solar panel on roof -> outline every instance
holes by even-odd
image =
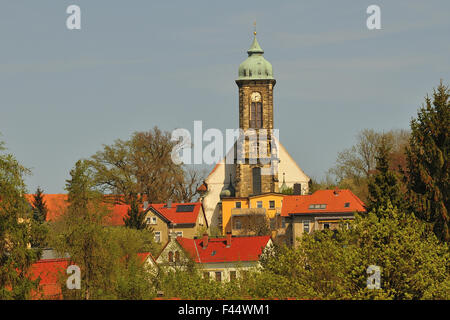
[[[195,205],[178,205],[176,211],[177,212],[193,212]]]

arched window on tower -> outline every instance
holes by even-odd
[[[250,118],[250,128],[262,128],[263,122],[263,112],[261,94],[258,92],[253,92],[251,96]]]
[[[256,167],[252,169],[252,176],[253,190],[253,194],[256,195],[261,194],[261,169],[260,167]]]
[[[171,264],[173,261],[173,252],[171,251],[169,251],[168,255],[168,259]]]

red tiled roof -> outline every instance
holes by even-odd
[[[138,256],[141,262],[145,262],[150,256],[150,258],[153,262],[154,263],[156,264],[156,261],[153,256],[150,252],[146,252],[144,253],[137,253]]]
[[[35,280],[40,276],[40,281],[39,286],[41,290],[32,294],[32,299],[61,299],[62,297],[61,285],[58,280],[59,274],[66,275],[66,270],[69,264],[69,259],[49,259],[45,260],[40,260],[36,262],[31,266],[30,273],[30,279]]]
[[[291,214],[303,214],[340,213],[365,212],[364,203],[348,189],[342,190],[319,190],[310,195],[293,195],[285,196],[283,199],[282,211],[281,216],[288,216]],[[326,204],[326,208],[322,209],[310,209],[309,207],[314,204]],[[349,203],[349,207],[345,207],[345,203]]]
[[[180,237],[176,240],[197,263],[231,262],[248,261],[258,261],[261,254],[270,239],[270,236],[248,236],[246,237],[232,237],[230,247],[226,247],[226,238],[209,238],[207,247],[203,250],[203,239],[191,239]]]
[[[49,221],[54,221],[62,215],[64,214],[67,208],[68,204],[67,200],[68,198],[67,194],[43,194],[43,197],[46,204],[47,210],[48,210],[46,220]],[[27,200],[30,204],[33,204],[34,194],[26,194],[25,196]]]
[[[205,182],[203,182],[197,189],[198,192],[206,192],[207,190],[207,186]]]
[[[124,204],[113,204],[115,205],[110,205],[108,206],[111,211],[109,215],[105,218],[105,224],[106,224],[110,226],[119,226],[124,225],[124,223],[123,219],[127,216],[129,207],[131,206]]]
[[[198,215],[202,206],[202,202],[198,202],[194,203],[172,203],[171,208],[167,208],[165,204],[150,204],[150,207],[157,211],[161,215],[172,223],[179,224],[195,224],[197,221]],[[177,212],[177,206],[181,206],[179,205],[185,206],[190,205],[194,206],[192,212]]]
[[[67,198],[68,199],[67,194],[44,194],[43,196],[48,211],[46,221],[54,221],[56,220],[65,213],[68,206]],[[117,226],[124,225],[123,219],[127,214],[130,206],[125,204],[111,204],[107,203],[108,209],[112,211],[105,219],[105,224],[112,226]],[[33,194],[26,194],[25,196],[28,201],[31,205],[33,204],[34,196]]]

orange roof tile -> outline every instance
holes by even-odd
[[[348,189],[342,190],[319,190],[310,195],[289,195],[284,197],[283,200],[282,211],[281,216],[288,216],[292,214],[311,214],[334,213],[341,213],[364,212],[366,211],[362,201]],[[309,205],[316,205],[325,204],[326,207],[322,209],[311,209]]]
[[[40,292],[32,292],[32,299],[62,299],[62,293],[60,283],[58,278],[60,274],[66,274],[66,270],[69,265],[69,259],[49,259],[45,260],[40,260],[36,262],[31,266],[30,271],[30,279],[35,280],[40,276],[40,282],[39,284]]]
[[[64,214],[67,208],[68,204],[67,200],[68,198],[67,194],[43,194],[43,197],[46,204],[47,209],[48,209],[46,221],[55,221],[59,217]],[[26,194],[25,196],[29,203],[33,205],[34,194]]]
[[[261,254],[270,239],[270,236],[247,236],[245,237],[232,237],[230,246],[226,247],[226,237],[218,238],[209,238],[207,247],[203,250],[203,239],[191,239],[179,237],[175,240],[182,246],[197,263],[231,262],[246,261],[258,261]]]
[[[150,204],[150,207],[157,211],[161,215],[172,223],[179,224],[195,224],[197,221],[198,215],[202,206],[202,202],[198,202],[194,203],[172,203],[171,207],[167,208],[166,204]],[[177,206],[188,206],[192,204],[193,208],[192,211],[186,212],[177,212]]]

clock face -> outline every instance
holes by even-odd
[[[261,94],[257,92],[253,92],[251,95],[251,101],[254,102],[260,102],[261,100]]]

